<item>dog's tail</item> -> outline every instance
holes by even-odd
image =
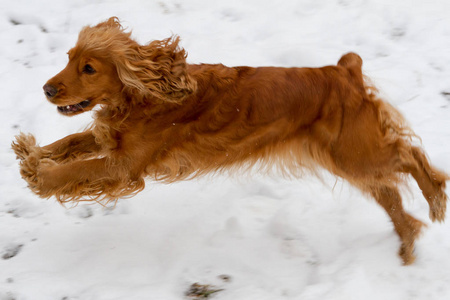
[[[362,66],[363,62],[361,58],[358,54],[350,52],[342,56],[337,65],[345,68],[350,73],[350,77],[356,87],[361,90],[362,94],[365,95],[365,100],[374,103],[377,108],[379,122],[387,138],[389,137],[394,140],[400,138],[411,141],[416,137],[420,140],[410,127],[400,112],[391,105],[380,98],[378,89],[374,85],[369,78],[363,75],[362,70]]]
[[[361,58],[358,54],[351,52],[342,56],[340,60],[338,61],[338,65],[346,68],[353,69],[357,69],[361,75],[362,77],[361,67],[362,69],[362,64],[363,62]]]
[[[363,62],[361,58],[358,54],[351,52],[342,56],[340,60],[338,61],[338,65],[347,69],[351,75],[351,77],[355,84],[362,89],[364,89],[364,78],[362,72],[362,66]]]

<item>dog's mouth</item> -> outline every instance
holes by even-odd
[[[84,111],[85,108],[87,107],[91,104],[91,100],[86,100],[74,105],[58,106],[57,108],[58,112],[59,112],[65,115],[69,115]]]

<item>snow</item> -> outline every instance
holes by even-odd
[[[83,204],[71,209],[58,205],[54,199],[44,200],[32,194],[18,173],[18,165],[10,146],[13,137],[21,131],[33,133],[42,145],[83,129],[91,120],[90,114],[69,118],[57,114],[55,108],[44,99],[42,85],[66,65],[66,53],[75,43],[81,26],[95,24],[116,14],[141,43],[180,34],[191,63],[223,63],[229,65],[321,66],[336,63],[342,54],[353,50],[364,58],[364,70],[382,90],[388,100],[403,113],[420,136],[432,162],[443,170],[450,170],[450,30],[450,1],[333,0],[275,1],[216,1],[70,0],[14,1],[2,0],[0,4],[0,88],[2,92],[0,145],[0,300],[42,300],[183,299],[191,284],[196,282],[222,290],[210,297],[214,299],[367,299],[450,299],[450,224],[431,224],[428,218],[428,207],[416,185],[404,193],[406,209],[429,225],[416,247],[417,262],[405,268],[397,255],[399,241],[388,218],[380,207],[341,180],[325,174],[321,180],[307,176],[299,180],[245,174],[233,177],[212,176],[198,180],[165,185],[149,181],[145,190],[133,198],[120,200],[115,207]]]

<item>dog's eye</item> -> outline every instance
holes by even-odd
[[[88,74],[92,74],[96,73],[96,71],[90,64],[86,64],[83,68],[83,73]]]

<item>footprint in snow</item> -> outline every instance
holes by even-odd
[[[2,256],[3,259],[6,260],[10,259],[16,256],[21,250],[23,246],[23,244],[14,244],[16,245],[11,245],[5,248],[4,253]]]

